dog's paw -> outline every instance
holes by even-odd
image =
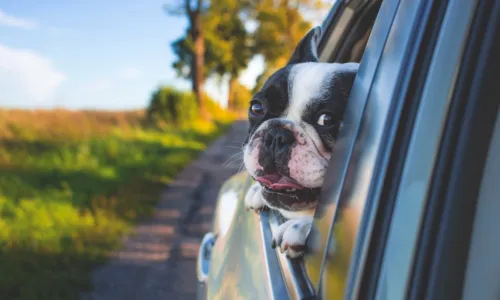
[[[312,226],[313,218],[311,217],[302,217],[304,218],[291,219],[280,225],[274,235],[272,243],[272,247],[275,248],[277,245],[282,253],[286,251],[287,257],[292,258],[297,258],[303,255],[306,248],[306,241]]]
[[[244,204],[247,211],[251,209],[257,212],[261,211],[267,208],[265,203],[262,197],[261,191],[262,187],[257,183],[256,183],[250,187],[245,197]]]

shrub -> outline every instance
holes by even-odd
[[[149,122],[158,127],[164,127],[164,125],[174,125],[179,128],[189,127],[198,122],[201,127],[213,125],[199,119],[198,107],[195,95],[191,92],[187,91],[180,91],[170,87],[161,87],[153,93],[150,104],[147,109],[146,115]],[[213,120],[224,122],[230,122],[236,118],[235,114],[223,108],[212,98],[205,93],[204,98],[207,111]]]
[[[153,93],[150,104],[147,110],[147,116],[148,120],[157,125],[161,125],[162,123],[178,125],[182,125],[188,122],[194,121],[198,116],[198,107],[195,96],[191,93],[177,90],[171,87],[161,87]]]

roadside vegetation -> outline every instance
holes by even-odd
[[[159,104],[153,110],[143,111],[113,112],[52,110],[46,111],[0,110],[0,299],[78,299],[78,293],[90,288],[90,272],[98,265],[106,261],[111,250],[119,246],[121,238],[137,220],[150,214],[160,192],[174,176],[223,132],[234,118],[234,114],[227,112],[211,101],[208,107],[212,116],[211,121],[199,120],[196,113],[189,113],[189,108],[196,112],[196,101],[191,94],[163,88],[161,93],[164,97],[159,100],[153,96],[152,103]],[[169,102],[175,102],[176,112],[167,109]],[[171,118],[172,112],[180,116],[178,122]]]

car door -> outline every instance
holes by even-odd
[[[317,233],[315,238],[335,246],[335,251],[326,251],[322,259],[322,270],[315,283],[320,297],[330,299],[437,299],[499,299],[498,264],[486,264],[487,259],[498,260],[498,254],[493,254],[498,247],[497,241],[488,243],[486,237],[494,237],[484,224],[499,224],[491,219],[493,213],[485,208],[498,209],[494,202],[500,198],[497,187],[492,186],[492,177],[499,172],[486,162],[498,165],[497,148],[499,132],[495,129],[500,99],[497,58],[500,39],[498,25],[499,1],[403,1],[395,6],[391,29],[383,48],[384,54],[366,90],[356,88],[364,82],[362,68],[348,105],[355,106],[358,101],[362,103],[364,124],[357,128],[345,128],[357,132],[356,139],[346,143],[345,155],[350,157],[348,164],[337,155],[332,163],[331,188],[325,190],[324,213],[316,218],[318,227],[332,221],[332,233],[326,236]],[[363,61],[367,58],[378,28],[376,22]],[[388,1],[383,1],[379,16],[390,9]],[[479,279],[481,273],[490,273],[493,278]],[[345,131],[345,137],[353,136]]]

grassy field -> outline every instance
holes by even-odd
[[[157,199],[159,191],[189,162],[195,157],[228,126],[229,122],[196,123],[187,128],[176,129],[167,127],[163,130],[145,129],[141,124],[143,112],[96,112],[0,110],[0,299],[77,299],[79,292],[90,288],[89,275],[95,266],[104,262],[110,250],[118,246],[121,236],[128,231],[137,219],[148,215]]]

